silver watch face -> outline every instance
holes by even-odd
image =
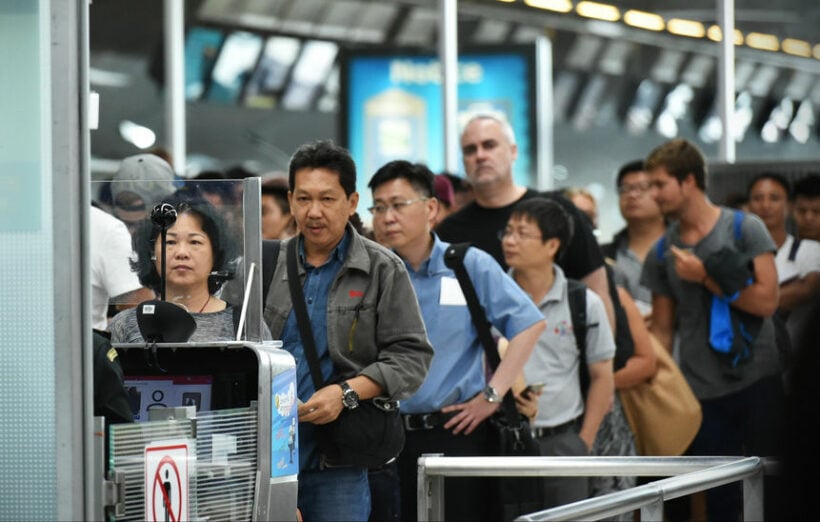
[[[487,386],[483,391],[484,396],[487,401],[493,403],[500,402],[500,398],[496,390],[490,386]]]

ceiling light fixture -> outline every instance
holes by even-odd
[[[702,38],[706,32],[702,23],[691,20],[674,18],[667,21],[667,30],[672,34],[694,38]]]
[[[567,13],[571,11],[573,7],[572,1],[566,0],[524,0],[525,4],[536,8],[548,10],[563,13]]]
[[[757,33],[753,32],[748,34],[746,37],[746,45],[749,47],[760,50],[773,51],[778,51],[781,46],[777,37],[771,34]]]
[[[663,19],[660,15],[637,10],[628,10],[624,15],[623,20],[628,25],[642,29],[653,31],[661,31],[666,27]]]
[[[588,1],[581,1],[576,7],[577,14],[583,17],[596,19],[613,22],[617,21],[621,18],[620,10],[616,7],[612,5]]]
[[[722,29],[717,25],[711,25],[708,29],[706,33],[707,38],[713,41],[718,42],[722,41]],[[737,46],[743,45],[744,41],[743,33],[740,30],[736,29],[734,31],[734,44]]]
[[[120,136],[125,140],[140,149],[146,149],[154,145],[156,138],[155,133],[150,129],[144,126],[135,123],[129,120],[122,120],[118,125]]]
[[[781,43],[782,52],[789,54],[802,57],[811,57],[811,45],[806,41],[790,38],[786,38]]]

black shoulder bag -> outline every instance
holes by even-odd
[[[540,456],[539,444],[534,440],[528,418],[517,411],[512,391],[508,390],[504,396],[499,410],[487,420],[495,438],[498,456]],[[469,311],[492,371],[496,370],[501,360],[490,330],[490,325],[480,304],[473,284],[463,262],[469,243],[451,244],[445,252],[444,264],[454,271],[465,298]],[[522,514],[538,511],[544,507],[544,480],[540,477],[524,477],[520,478],[503,478],[496,481],[502,520],[512,520]]]
[[[351,409],[343,408],[338,418],[330,423],[316,426],[319,449],[322,455],[322,467],[354,466],[359,467],[380,467],[397,457],[404,445],[404,432],[398,409],[398,403],[382,401],[362,400],[357,407]],[[286,261],[290,294],[306,358],[308,362],[313,383],[316,390],[333,383],[324,381],[321,373],[319,360],[297,268],[297,239],[293,238],[288,244]]]

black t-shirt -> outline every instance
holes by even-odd
[[[559,263],[568,278],[580,279],[604,265],[604,261],[599,246],[588,222],[573,204],[558,192],[547,192],[541,193],[528,188],[525,194],[517,201],[501,208],[487,208],[479,206],[476,202],[472,202],[456,213],[448,217],[436,228],[436,232],[442,240],[449,242],[468,242],[492,255],[506,271],[507,267],[505,262],[498,233],[505,229],[513,208],[520,201],[539,196],[549,198],[559,203],[569,214],[573,220],[574,234]]]

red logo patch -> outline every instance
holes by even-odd
[[[349,293],[349,297],[352,298],[359,298],[363,297],[363,291],[359,290],[350,290]]]

